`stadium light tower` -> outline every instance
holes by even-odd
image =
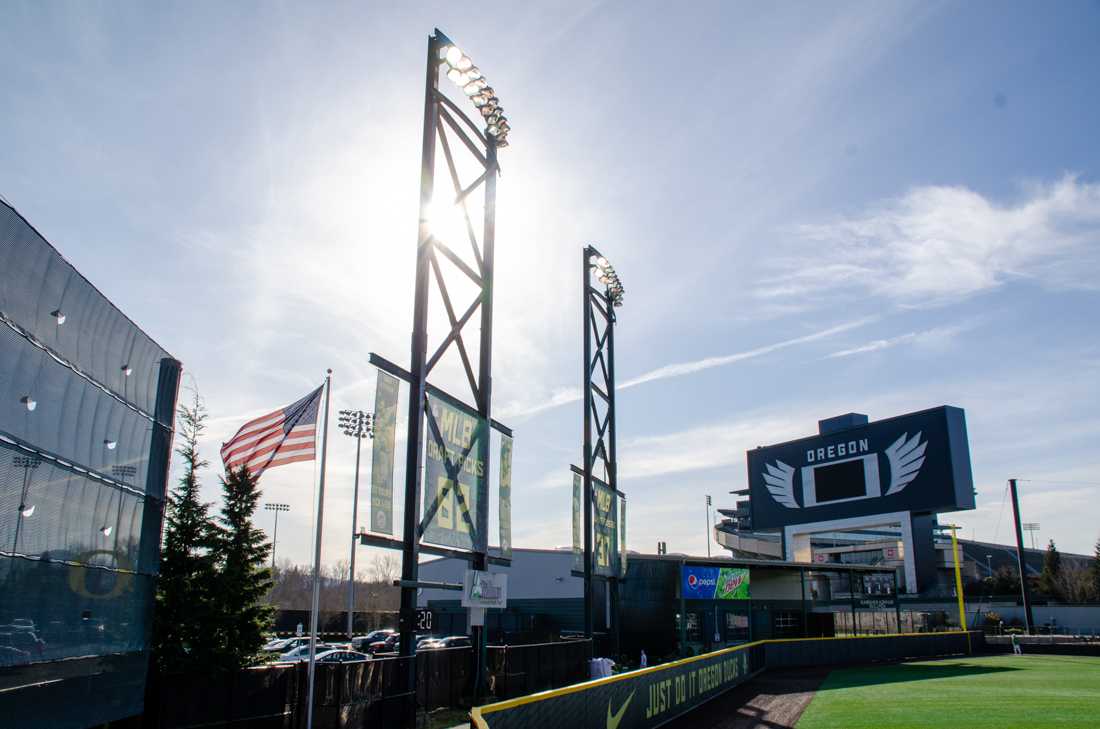
[[[1041,528],[1040,523],[1036,522],[1026,522],[1021,525],[1023,530],[1029,533],[1032,549],[1036,550],[1035,535]]]
[[[280,512],[288,512],[290,509],[289,505],[284,503],[265,503],[264,510],[274,512],[275,517],[272,541],[272,555],[271,570],[273,575],[275,567],[275,550],[277,542],[277,532],[278,516]]]
[[[358,499],[361,446],[363,439],[373,438],[372,415],[360,410],[340,410],[339,415],[339,422],[341,430],[345,435],[356,439],[356,452],[353,495],[351,541],[348,587],[348,603],[347,630],[349,641],[353,637],[355,593],[355,564],[356,552]]]
[[[403,524],[399,655],[406,659],[409,708],[415,709],[416,665],[414,650],[419,544],[422,533],[420,494],[428,374],[453,345],[463,365],[480,421],[487,426],[491,421],[491,382],[492,300],[494,267],[496,186],[499,173],[497,152],[507,145],[511,127],[495,90],[473,60],[437,28],[428,40],[422,148],[420,201],[411,358]],[[450,331],[429,352],[428,307],[433,282],[449,322]],[[463,275],[474,283],[477,293],[465,309],[454,307],[443,269],[455,275]],[[473,570],[488,569],[487,510],[477,515],[477,541],[470,556]],[[465,95],[482,119],[478,125],[439,88],[441,73]],[[480,314],[479,345],[476,374],[462,334],[476,312]],[[484,674],[484,630],[474,628],[475,648],[478,656],[474,694],[480,697]],[[435,201],[436,148],[442,152],[451,189]],[[462,181],[455,154],[463,152],[481,172],[473,181]],[[483,192],[484,209],[479,226],[471,218],[469,205],[478,191]],[[489,471],[489,438],[478,439],[478,457]],[[445,227],[448,220],[458,224]]]
[[[593,470],[600,465],[602,479],[614,492],[618,493],[616,445],[614,366],[614,325],[616,321],[615,309],[622,306],[625,288],[610,262],[594,247],[590,245],[583,249],[582,275],[583,279],[583,323],[584,345],[583,402],[584,413],[583,445],[584,582],[585,636],[591,638],[593,630]],[[612,609],[615,621],[614,639],[616,653],[618,649],[618,578],[610,580]],[[603,403],[601,416],[597,398]],[[598,370],[600,381],[593,380]]]

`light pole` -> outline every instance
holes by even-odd
[[[406,455],[402,553],[399,655],[406,660],[407,726],[415,722],[416,663],[414,659],[420,540],[426,525],[421,523],[420,481],[423,465],[423,446],[428,375],[453,345],[462,362],[480,423],[487,429],[491,422],[491,360],[495,233],[496,187],[499,170],[497,151],[507,145],[510,126],[494,90],[472,60],[438,28],[428,39],[422,143],[420,204],[409,381],[410,385]],[[463,555],[475,570],[488,569],[487,508],[478,507],[473,548]],[[450,324],[449,332],[429,350],[428,307],[432,287],[436,289]],[[464,310],[453,307],[451,291],[445,283],[444,270],[457,270],[477,287],[476,297]],[[441,72],[467,96],[482,118],[483,125],[477,124],[439,89]],[[440,196],[440,209],[434,207],[437,146],[442,151],[453,193]],[[473,627],[477,660],[473,694],[480,698],[484,674],[484,629]],[[479,312],[478,357],[476,367],[471,363],[462,332]],[[456,150],[482,172],[473,182],[463,183],[456,161]],[[484,210],[479,225],[467,206],[479,189],[483,191]],[[489,473],[488,437],[479,439],[477,457]],[[459,254],[469,244],[466,255]],[[476,235],[480,226],[480,245]]]
[[[987,569],[989,577],[992,582],[993,574],[991,566],[991,562],[992,554],[986,554],[987,564]]]
[[[1026,522],[1022,524],[1023,530],[1029,533],[1032,549],[1036,550],[1035,537],[1035,533],[1040,530],[1040,523],[1036,522]]]
[[[1024,548],[1017,487],[1017,478],[1009,479],[1009,486],[1012,505],[1017,546],[1017,557],[1022,601],[1025,615],[1025,628],[1028,635],[1032,634],[1034,622],[1032,613],[1030,592],[1027,579],[1027,573],[1026,554]],[[1039,524],[1030,523],[1037,528]]]
[[[287,512],[290,508],[288,504],[282,503],[265,503],[264,508],[267,511],[273,511],[275,520],[274,525],[272,541],[271,571],[273,576],[275,567],[275,551],[277,540],[277,533],[278,517],[280,512]]]
[[[584,525],[584,582],[585,636],[591,639],[593,631],[593,472],[599,462],[602,466],[603,481],[617,496],[618,490],[615,434],[614,337],[615,309],[622,305],[625,290],[612,265],[594,246],[588,245],[583,250],[582,268],[584,356],[583,381],[583,457],[582,461]],[[610,576],[610,598],[613,605],[615,653],[618,653],[618,576]],[[603,402],[604,412],[601,418],[596,398]],[[593,380],[597,370],[602,376],[599,382]]]
[[[711,556],[711,513],[712,497],[708,493],[705,497],[706,519],[706,531],[705,533],[706,537],[708,560]]]
[[[372,415],[359,410],[340,410],[339,415],[339,422],[341,430],[345,435],[356,439],[356,453],[354,478],[350,563],[349,569],[347,631],[349,640],[353,637],[355,594],[355,565],[356,551],[358,498],[361,444],[364,439],[373,438]]]

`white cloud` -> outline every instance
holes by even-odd
[[[890,338],[876,339],[855,347],[837,351],[826,355],[825,359],[839,358],[880,351],[904,344],[911,344],[931,348],[942,348],[962,332],[973,327],[968,324],[932,328],[927,330],[910,332]]]
[[[655,381],[692,374],[705,370],[756,358],[787,348],[829,338],[836,335],[871,323],[874,318],[864,318],[831,327],[808,334],[736,353],[662,366],[617,384],[617,391]],[[582,395],[581,388],[560,389],[549,399],[533,405],[514,403],[502,408],[500,417],[529,416],[559,406],[579,401]]]
[[[756,293],[763,298],[810,297],[840,293],[877,295],[907,305],[951,301],[993,289],[1014,278],[1031,278],[1050,288],[1094,288],[1100,265],[1100,184],[1087,183],[1068,175],[1056,183],[1032,186],[1023,200],[1014,205],[1001,205],[965,187],[921,186],[858,216],[799,226],[798,250],[776,264],[788,272],[768,279]]]

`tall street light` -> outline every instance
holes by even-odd
[[[275,563],[275,550],[277,542],[277,533],[278,517],[280,512],[286,512],[290,510],[289,505],[284,503],[265,503],[264,508],[267,511],[273,511],[275,520],[274,525],[272,541],[271,571],[274,575]]]
[[[353,636],[355,593],[355,564],[356,552],[358,499],[361,444],[364,439],[373,438],[372,415],[360,410],[340,410],[339,415],[339,424],[342,431],[345,435],[356,439],[356,450],[353,497],[351,541],[350,564],[349,568],[347,630],[349,641]]]
[[[582,468],[583,477],[584,541],[584,582],[585,636],[591,638],[593,630],[593,472],[599,465],[603,481],[615,494],[619,493],[617,480],[614,367],[614,325],[616,321],[615,309],[622,305],[625,290],[612,265],[594,246],[584,247],[582,265],[583,293],[584,370],[583,375],[584,441]],[[613,632],[614,648],[618,653],[618,576],[610,576],[610,596],[615,623]],[[597,403],[597,397],[603,404],[603,415]],[[601,376],[598,381],[593,377],[598,371]]]

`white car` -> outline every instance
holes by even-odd
[[[315,660],[318,663],[345,663],[371,660],[371,656],[359,652],[341,649],[334,649],[321,652],[316,655]],[[307,654],[304,660],[308,660],[308,652]]]
[[[307,642],[281,654],[279,660],[293,662],[303,660],[309,660],[310,644]],[[328,651],[333,650],[332,646],[319,643],[316,649],[317,654]]]

